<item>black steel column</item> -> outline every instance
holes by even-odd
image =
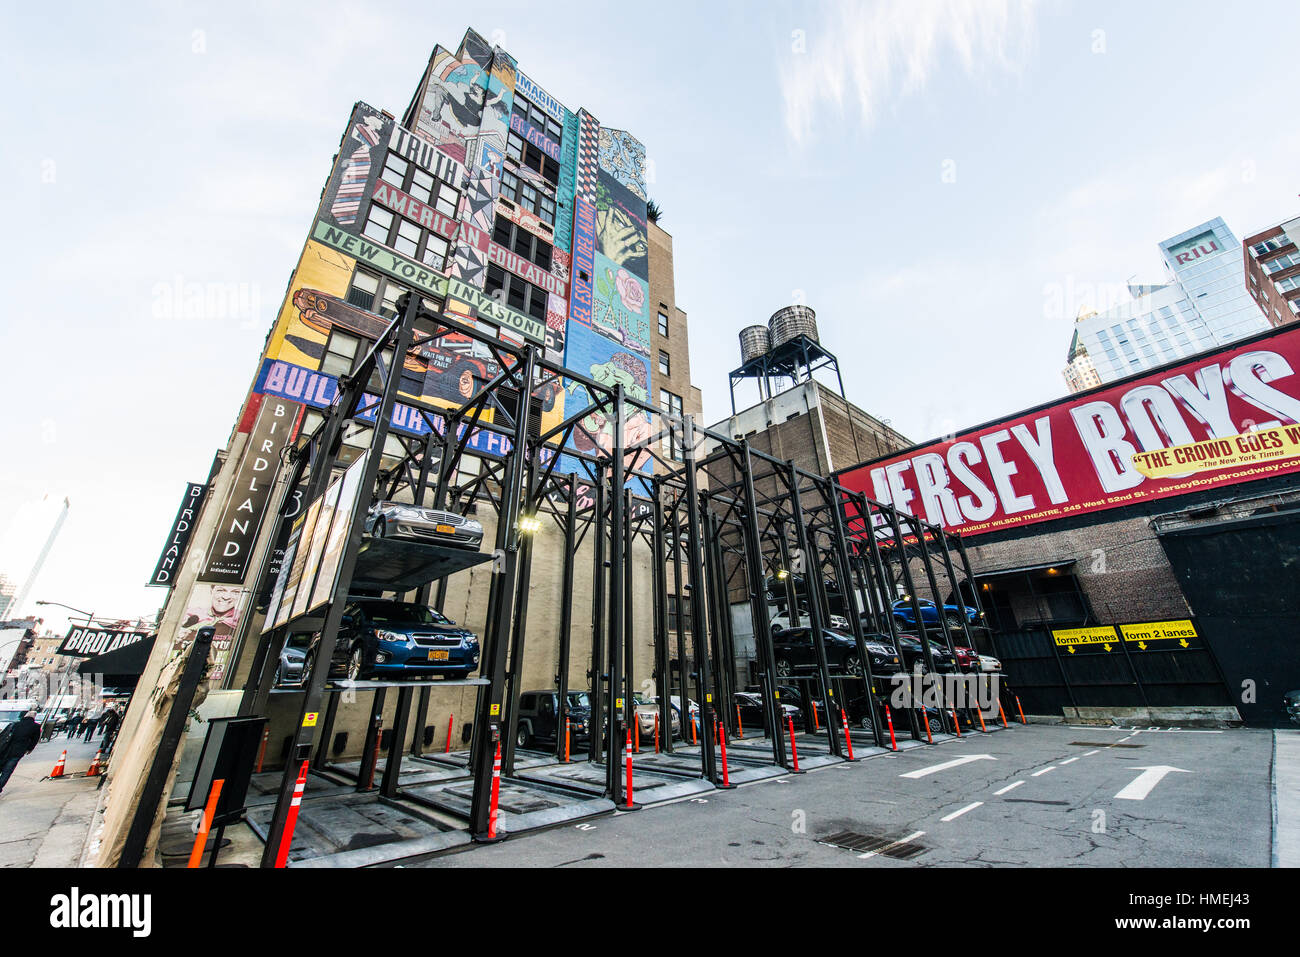
[[[610,537],[609,600],[608,619],[609,623],[608,646],[610,711],[606,749],[607,763],[607,793],[616,805],[624,805],[622,756],[623,752],[622,723],[625,719],[625,703],[619,700],[623,692],[623,646],[625,611],[623,602],[625,549],[624,522],[626,518],[624,505],[625,467],[624,457],[625,415],[622,383],[615,385],[612,416],[613,434],[610,468]]]
[[[392,736],[388,746],[385,766],[381,782],[381,794],[387,798],[395,798],[397,794],[401,763],[405,747],[405,739],[408,727],[410,709],[414,689],[410,687],[403,687],[399,689]]]
[[[556,678],[558,701],[556,744],[556,758],[563,758],[565,751],[564,730],[569,711],[568,703],[573,595],[575,575],[576,527],[576,479],[571,473],[568,477],[568,500],[565,515],[565,538],[561,594],[559,647]]]
[[[953,659],[954,675],[960,675],[960,668],[957,662],[957,656],[944,609],[944,605],[937,582],[925,537],[925,523],[915,516],[909,516],[908,519],[916,534],[923,565],[943,638]],[[941,725],[946,729],[950,721],[940,682],[940,705]]]
[[[660,747],[670,753],[672,749],[671,686],[668,647],[667,624],[667,583],[664,532],[664,515],[661,486],[656,482],[653,489],[652,559],[654,598],[653,613],[654,617],[653,628],[655,652],[654,674],[659,716]]]
[[[474,782],[469,831],[477,839],[485,839],[488,831],[491,791],[496,747],[501,735],[501,710],[505,693],[507,641],[513,617],[511,608],[518,561],[518,520],[527,451],[528,402],[534,370],[535,347],[527,345],[517,369],[520,404],[524,414],[517,415],[512,444],[504,467],[496,541],[496,554],[501,556],[501,570],[492,576],[488,599],[487,622],[480,673],[490,680],[489,688],[480,689],[470,761]]]
[[[696,470],[696,441],[693,416],[683,415],[685,506],[688,527],[689,549],[687,559],[692,616],[692,634],[696,665],[697,682],[700,692],[699,734],[703,774],[709,781],[715,781],[717,773],[712,722],[712,708],[709,699],[711,682],[706,615],[704,606],[706,586],[702,562],[702,537],[700,517],[700,500]],[[684,724],[690,720],[688,698],[683,694],[682,717]]]
[[[527,531],[520,529],[518,561],[510,658],[507,671],[507,692],[504,704],[502,755],[502,775],[512,775],[514,771],[515,740],[523,675],[524,652],[526,643],[528,600],[535,530]],[[522,515],[526,512],[535,520],[539,504],[536,499],[536,470],[532,456],[534,450],[529,446],[528,451],[526,490]],[[517,415],[527,420],[529,412],[530,392],[521,390]]]
[[[596,468],[596,479],[593,486],[595,504],[591,533],[594,537],[594,569],[592,606],[591,689],[589,743],[589,758],[594,762],[601,760],[604,741],[603,729],[606,711],[604,697],[608,689],[604,665],[605,624],[604,616],[608,561],[606,557],[607,531],[605,520],[606,495],[605,490],[605,469],[603,465]]]
[[[753,480],[751,451],[748,442],[742,442],[743,469],[742,480],[745,510],[743,528],[747,588],[749,595],[754,636],[760,664],[760,695],[763,705],[765,729],[770,735],[774,762],[782,767],[786,766],[785,738],[781,728],[781,714],[772,630],[766,597],[766,586],[756,493]],[[785,581],[789,582],[788,557],[782,531],[779,539],[783,565],[787,572]],[[793,605],[787,614],[794,615]]]

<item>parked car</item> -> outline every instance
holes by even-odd
[[[774,634],[775,671],[778,678],[788,677],[797,670],[808,670],[818,665],[810,627],[790,628]],[[858,676],[862,674],[862,669],[856,639],[836,631],[823,629],[823,638],[828,664],[832,670]],[[899,670],[899,657],[892,648],[873,639],[865,643],[873,674]]]
[[[439,675],[452,679],[464,679],[479,665],[480,647],[477,636],[432,608],[419,604],[372,598],[350,599],[346,607],[330,667],[330,676],[358,680],[374,677],[428,677]],[[308,675],[315,663],[320,638],[316,633],[303,668]]]
[[[781,614],[771,619],[771,629],[773,633],[792,627],[790,616],[786,614]],[[847,619],[840,615],[831,613],[828,628],[847,633],[850,627]],[[808,610],[804,608],[799,611],[794,627],[799,627],[809,622]]]
[[[733,696],[734,701],[739,710],[742,725],[752,728],[763,728],[765,710],[761,694],[753,692],[736,692]],[[803,719],[801,708],[783,701],[781,703],[781,724],[783,728],[787,719],[791,719],[801,727]]]
[[[782,702],[791,704],[805,714],[812,708],[818,721],[824,723],[826,719],[826,708],[820,697],[820,688],[818,697],[806,695],[802,687],[783,684],[777,687]]]
[[[953,649],[955,656],[958,669],[964,672],[975,672],[980,670],[979,655],[973,648],[955,644]]]
[[[899,656],[902,670],[915,671],[919,661],[922,671],[929,671],[929,666],[924,654],[924,649],[918,636],[908,633],[900,633],[896,641],[889,634],[882,632],[872,632],[865,635],[867,640],[880,643],[895,649]],[[950,672],[956,669],[956,663],[952,655],[932,639],[930,645],[938,672]],[[865,629],[867,622],[864,617],[863,624]]]
[[[851,725],[860,729],[868,731],[872,730],[872,719],[867,697],[862,695],[847,702],[845,709]],[[905,733],[910,734],[910,722],[905,712],[893,708],[892,717],[896,736]],[[926,709],[932,729],[943,727],[939,710],[933,706]],[[883,712],[883,702],[878,698],[878,708],[883,728],[888,729],[888,719]],[[918,721],[920,719],[918,708]]]
[[[698,723],[700,711],[698,703],[692,699],[687,698],[688,706],[688,712],[685,724],[682,719],[680,698],[674,695],[669,697],[670,709],[674,716],[674,720],[684,739],[689,740],[690,732],[689,728],[692,722],[696,722],[696,731],[698,735]]]
[[[976,623],[980,616],[978,610],[968,606],[944,605],[942,612],[944,618],[950,626],[960,627],[964,620],[968,623]],[[904,624],[914,626],[916,622],[916,615],[911,599],[901,598],[892,603],[892,612],[896,620]],[[922,619],[925,626],[938,628],[940,623],[940,613],[933,601],[921,599],[916,603],[920,606]]]
[[[639,732],[643,740],[652,740],[655,730],[656,718],[659,713],[659,699],[638,694],[633,694],[633,704],[639,727]],[[671,726],[666,733],[676,737],[680,731],[680,720],[677,710],[670,706],[669,711]],[[665,730],[661,726],[660,730],[661,738],[665,735]]]
[[[477,520],[447,511],[388,501],[380,501],[371,507],[365,521],[365,532],[375,538],[392,538],[435,543],[470,550],[478,550],[483,540],[483,527]]]
[[[23,699],[10,699],[0,700],[0,731],[21,719],[29,711],[35,711],[38,706],[38,700],[30,698]]]
[[[313,642],[313,636],[309,634],[293,633],[288,636],[281,649],[274,681],[274,687],[287,687],[304,685],[311,675],[306,664]]]
[[[1002,664],[1000,660],[994,656],[984,655],[979,655],[979,671],[987,673],[1000,673],[1002,670]]]
[[[527,748],[539,741],[555,742],[558,735],[563,735],[564,727],[559,721],[559,694],[553,690],[537,690],[522,693],[520,697],[519,715],[516,728],[516,745]],[[566,707],[571,743],[588,743],[591,731],[591,716],[590,697],[586,691],[567,691]]]
[[[1284,696],[1284,704],[1291,723],[1300,724],[1300,690],[1287,692]]]

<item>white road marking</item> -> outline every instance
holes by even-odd
[[[1031,774],[1031,777],[1036,777],[1047,773],[1052,770],[1056,769],[1056,766],[1049,766]]]
[[[1018,780],[994,792],[994,794],[999,796],[1008,792],[1024,784],[1025,780]]]
[[[1080,756],[1076,756],[1061,761],[1058,765],[1063,766],[1078,760]]]
[[[925,831],[917,831],[897,841],[876,850],[859,855],[859,859],[868,859],[882,852],[911,842],[924,835]]]
[[[979,760],[998,760],[992,756],[987,754],[977,754],[958,758],[935,765],[900,774],[904,778],[917,779],[945,770]]]
[[[1083,756],[1090,756],[1099,753],[1099,749],[1095,749],[1085,753]]]
[[[983,801],[976,801],[940,819],[943,822],[949,822],[962,815],[978,807],[983,805]]]
[[[1140,767],[1135,768],[1143,772],[1114,796],[1116,799],[1135,800],[1144,800],[1164,777],[1171,772],[1192,773],[1186,770],[1168,766],[1156,766]]]

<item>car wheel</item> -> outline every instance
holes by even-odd
[[[364,671],[364,647],[359,643],[353,646],[348,660],[347,671],[347,679],[353,681],[357,681],[362,678]]]
[[[278,663],[274,678],[273,687],[277,688],[282,686],[283,682],[283,665]]]
[[[521,724],[517,727],[516,736],[517,747],[526,748],[532,744],[533,738],[527,725]]]
[[[792,673],[792,667],[790,661],[786,658],[780,657],[776,659],[775,666],[776,676],[783,678],[788,678]]]
[[[862,671],[861,661],[857,654],[850,653],[845,656],[843,666],[846,673],[855,676],[861,675]]]
[[[385,517],[381,516],[377,518],[373,528],[372,534],[374,538],[384,538],[386,534],[386,522]]]
[[[311,676],[315,661],[314,651],[305,658],[300,679],[300,685],[305,688],[310,682]]]
[[[955,628],[960,629],[963,624],[963,618],[958,612],[947,612],[945,615],[945,619],[950,628]]]
[[[858,721],[858,724],[861,729],[868,732],[873,731],[873,724],[869,713],[861,716]]]

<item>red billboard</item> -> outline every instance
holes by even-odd
[[[967,431],[952,438],[849,469],[838,478],[843,486],[962,534],[985,533],[1300,471],[1300,326],[1295,326],[1082,394]]]

